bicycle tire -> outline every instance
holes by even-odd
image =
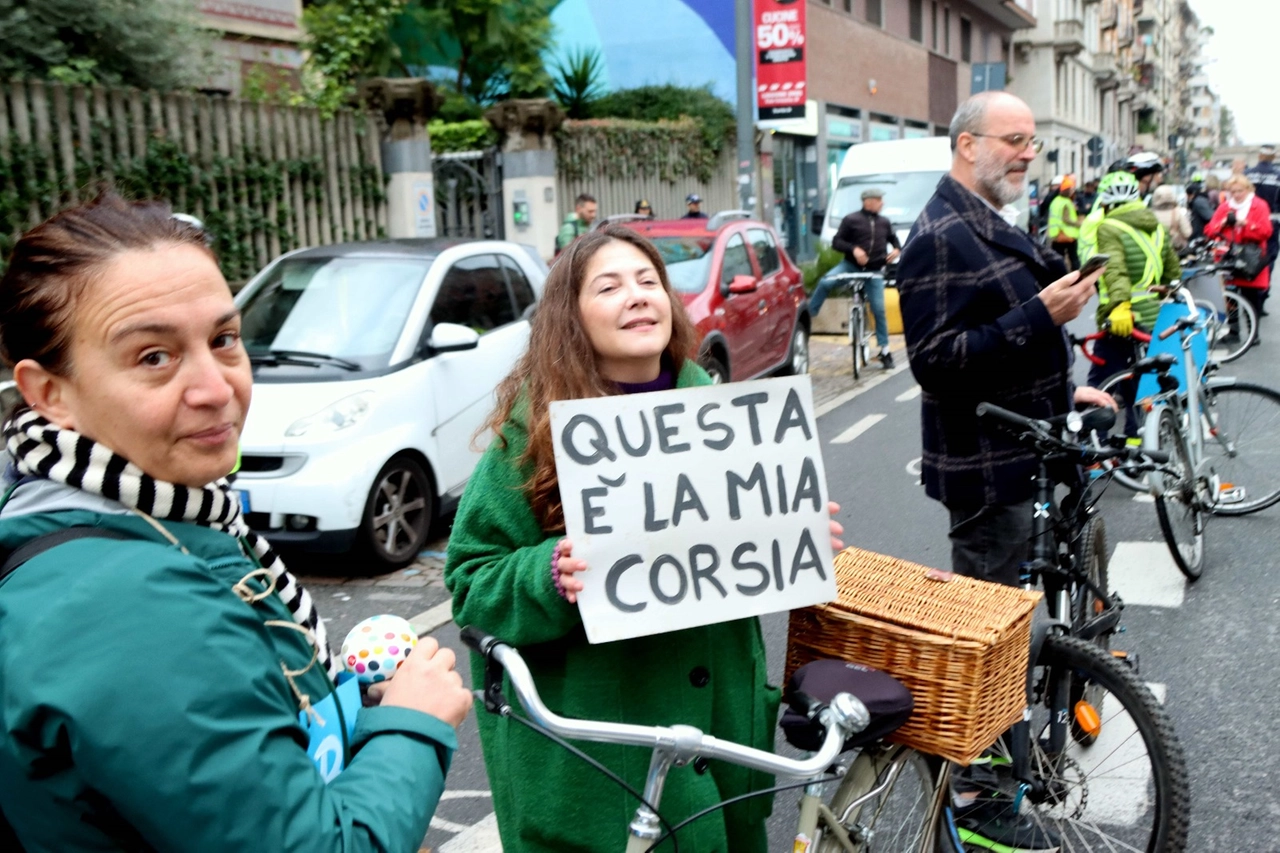
[[[1177,414],[1168,406],[1159,406],[1156,421],[1148,420],[1144,438],[1144,447],[1170,453],[1169,465],[1179,472],[1176,480],[1171,482],[1167,474],[1152,471],[1157,515],[1162,534],[1178,568],[1189,580],[1196,581],[1201,577],[1204,565],[1204,527],[1207,513],[1203,511],[1190,452]]]
[[[927,756],[901,745],[872,745],[858,754],[827,805],[850,834],[856,850],[872,853],[918,853],[924,839],[935,836],[937,828],[931,819],[936,771]],[[819,853],[842,853],[846,849],[838,838],[823,830],[820,824],[814,849]],[[855,808],[850,805],[886,780],[895,762],[901,760],[901,769],[888,788]]]
[[[1243,382],[1220,384],[1211,381],[1203,387],[1203,415],[1205,452],[1221,482],[1223,499],[1216,502],[1212,510],[1215,515],[1234,516],[1247,515],[1280,503],[1280,392],[1264,386]],[[1230,488],[1243,488],[1244,500],[1234,500]]]
[[[849,322],[849,334],[852,352],[853,378],[856,380],[860,378],[861,368],[866,366],[866,355],[864,347],[864,330],[865,320],[861,304],[855,299],[851,302]]]
[[[1226,289],[1224,296],[1228,309],[1228,315],[1234,307],[1237,319],[1239,341],[1223,347],[1223,351],[1218,353],[1218,347],[1224,337],[1230,333],[1229,321],[1224,321],[1217,326],[1218,333],[1210,343],[1210,349],[1216,361],[1220,363],[1230,363],[1244,355],[1253,344],[1258,334],[1258,320],[1255,310],[1251,304],[1237,293]]]
[[[1101,515],[1093,515],[1085,523],[1077,540],[1072,547],[1072,554],[1080,571],[1102,591],[1109,594],[1108,551],[1105,521]],[[1074,604],[1073,627],[1078,627],[1101,612],[1103,603],[1087,585],[1080,583]],[[1110,649],[1110,633],[1103,633],[1092,641],[1105,651]]]
[[[1191,801],[1184,753],[1167,712],[1129,666],[1085,640],[1060,634],[1047,637],[1036,663],[1031,725],[1032,768],[1042,788],[1027,795],[1022,813],[1063,840],[1062,851],[1146,851],[1150,853],[1185,853]],[[1051,753],[1046,735],[1053,712],[1048,696],[1063,677],[1098,689],[1104,697],[1096,708],[1101,721],[1099,738],[1092,745],[1069,741],[1062,753]],[[1008,803],[1010,780],[1001,780],[999,795]],[[966,842],[961,853],[981,853],[984,848]]]
[[[1145,476],[1134,477],[1126,473],[1123,467],[1113,460],[1107,460],[1099,464],[1104,471],[1115,472],[1111,474],[1113,481],[1132,491],[1145,493],[1149,491]],[[1115,396],[1115,389],[1127,381],[1136,380],[1132,370],[1123,370],[1109,377],[1099,386],[1099,390]],[[1091,432],[1087,439],[1092,445],[1099,448],[1107,446],[1108,435]],[[1141,408],[1135,408],[1140,433],[1142,428],[1143,414]],[[1126,412],[1122,411],[1117,416],[1122,429]],[[1125,400],[1126,406],[1133,407],[1134,400]]]

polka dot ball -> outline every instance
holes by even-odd
[[[388,614],[382,614],[363,620],[349,632],[341,647],[341,657],[347,670],[353,673],[363,682],[372,683],[384,681],[391,677],[404,662],[411,650],[416,646],[417,638],[411,625],[403,618]]]

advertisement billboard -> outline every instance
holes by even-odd
[[[805,53],[806,31],[806,3],[802,0],[754,0],[754,33],[758,116],[761,121],[804,118],[806,110],[806,72]]]

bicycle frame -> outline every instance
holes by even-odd
[[[1181,362],[1186,387],[1161,391],[1153,400],[1144,428],[1143,442],[1145,447],[1154,448],[1158,446],[1159,410],[1161,406],[1172,406],[1179,423],[1183,425],[1192,462],[1192,474],[1195,479],[1204,478],[1211,486],[1210,501],[1206,508],[1211,510],[1218,497],[1216,476],[1206,455],[1204,444],[1205,435],[1201,395],[1207,374],[1214,369],[1210,361],[1200,368],[1196,364],[1192,349],[1196,335],[1203,335],[1206,319],[1190,294],[1184,289],[1179,289],[1174,295],[1188,307],[1188,316],[1160,334],[1161,341],[1174,334],[1180,335]],[[1158,472],[1147,480],[1152,496],[1162,497],[1165,490],[1163,477]]]
[[[672,766],[683,766],[700,757],[721,760],[770,774],[814,781],[830,781],[827,771],[844,750],[844,740],[867,727],[871,717],[865,706],[855,697],[845,693],[837,694],[830,704],[819,708],[818,717],[827,730],[821,748],[806,759],[793,759],[703,734],[700,730],[686,725],[649,726],[565,718],[549,710],[539,697],[533,677],[518,651],[469,627],[461,631],[463,641],[486,658],[485,688],[480,694],[487,710],[507,717],[513,710],[502,695],[503,670],[511,681],[519,701],[536,726],[561,738],[651,748],[652,756],[643,792],[643,800],[628,828],[626,853],[646,853],[663,834],[663,824],[655,811],[660,805],[667,776]]]

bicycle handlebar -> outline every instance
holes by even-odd
[[[698,757],[717,759],[771,774],[800,778],[816,776],[825,771],[843,750],[845,740],[869,726],[870,715],[862,701],[847,693],[838,694],[829,705],[810,703],[809,715],[818,717],[827,730],[821,748],[806,759],[791,759],[705,734],[693,727],[684,725],[650,726],[566,718],[548,709],[540,698],[531,673],[517,650],[473,626],[466,626],[459,631],[463,642],[486,660],[486,683],[493,676],[497,685],[487,683],[484,691],[479,691],[487,709],[505,716],[512,711],[508,704],[490,701],[501,696],[501,670],[505,670],[523,708],[538,726],[562,738],[660,749],[671,753],[679,765]],[[490,673],[490,666],[498,669]]]
[[[1105,360],[1093,353],[1087,345],[1091,341],[1100,340],[1109,333],[1109,320],[1103,329],[1083,337],[1071,336],[1072,343],[1079,346],[1084,356],[1091,362],[1098,365],[1105,365]],[[1133,339],[1143,343],[1149,343],[1152,339],[1152,335],[1134,327],[1131,335]]]
[[[1053,424],[1049,421],[1030,418],[990,403],[978,403],[975,414],[980,418],[989,417],[1024,430],[1033,436],[1036,444],[1042,446],[1046,445],[1061,451],[1078,455],[1081,461],[1090,463],[1122,458],[1135,462],[1145,459],[1158,464],[1168,463],[1171,455],[1164,451],[1126,446],[1113,448],[1092,447],[1067,442],[1053,435]]]

